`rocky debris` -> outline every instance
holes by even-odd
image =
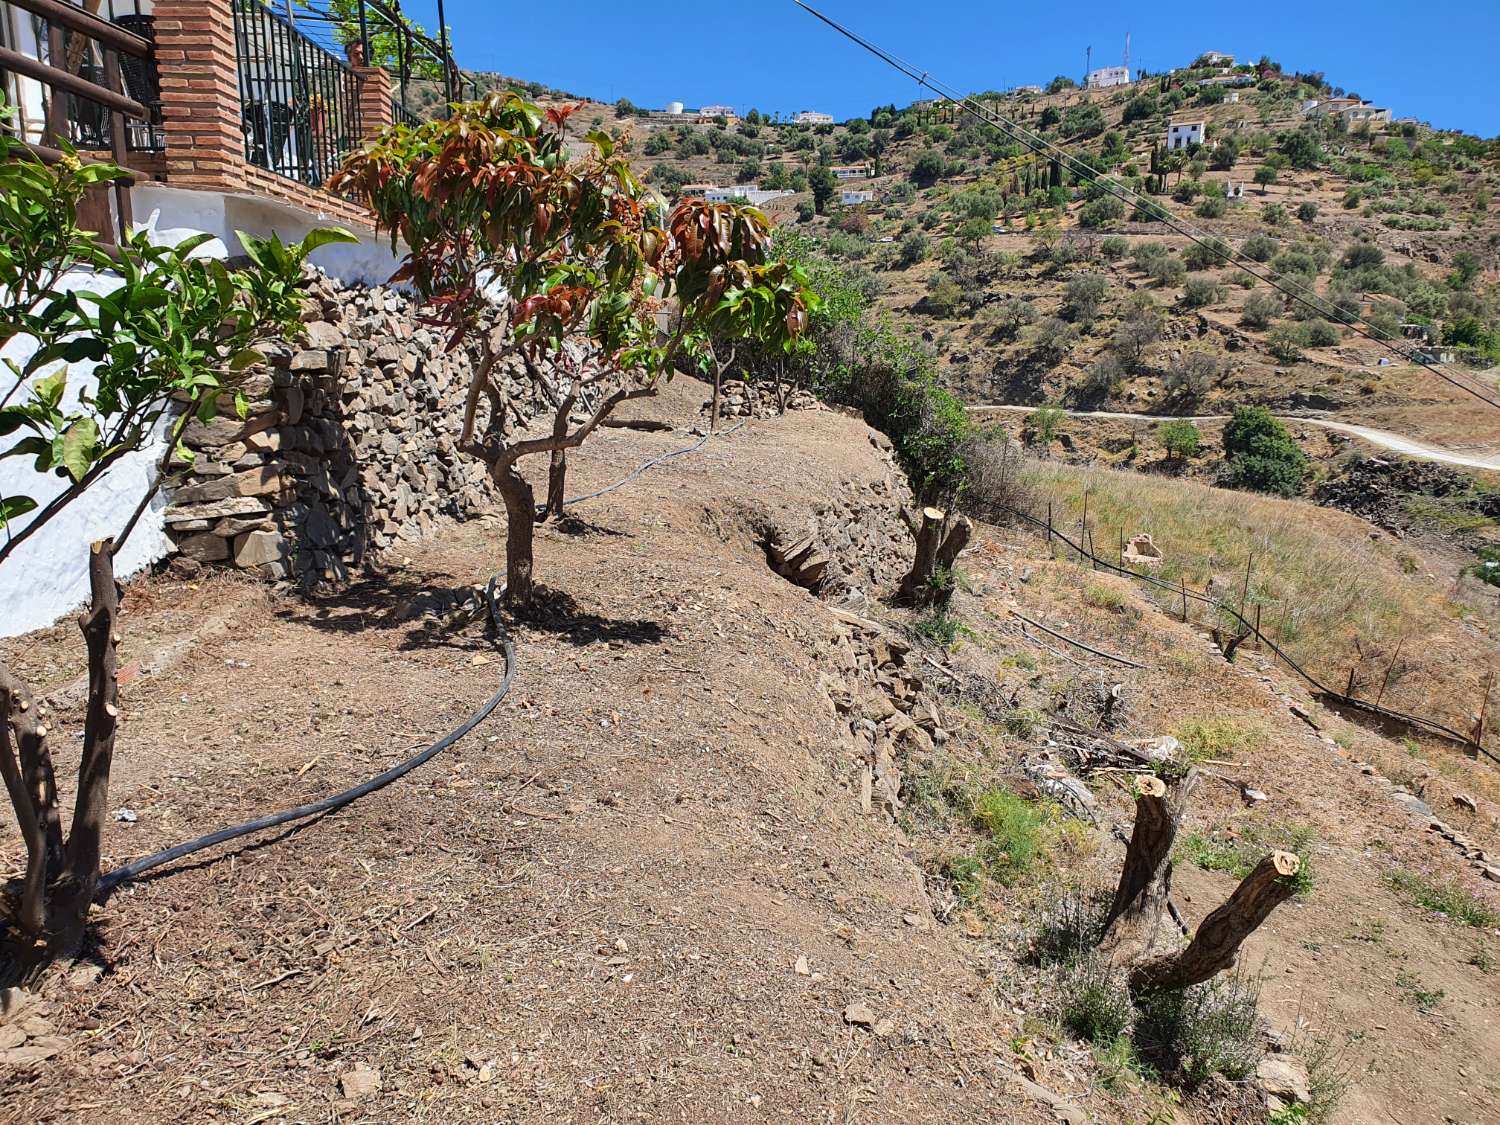
[[[340,582],[385,549],[431,532],[444,520],[471,518],[489,507],[494,498],[484,467],[457,449],[464,397],[478,349],[447,350],[441,333],[422,322],[416,300],[389,287],[341,287],[319,274],[304,305],[304,323],[298,339],[265,348],[266,364],[248,375],[241,390],[250,403],[244,420],[227,399],[208,423],[194,419],[184,428],[184,442],[195,454],[192,466],[169,483],[171,502],[164,519],[182,557],[200,565],[227,563],[270,579],[294,579],[306,586]],[[501,361],[505,433],[525,427],[540,407],[518,361]]]
[[[50,1019],[51,1008],[47,1001],[21,988],[0,988],[0,1071],[27,1069],[42,1063],[67,1049],[68,1041],[59,1034]]]
[[[1269,1107],[1274,1111],[1288,1104],[1311,1104],[1310,1080],[1306,1066],[1301,1059],[1289,1054],[1269,1054],[1257,1066],[1256,1077],[1272,1103]]]
[[[774,383],[769,381],[748,382],[730,378],[721,382],[720,418],[772,417],[781,413]],[[821,409],[821,402],[810,392],[800,388],[786,388],[786,410]],[[700,409],[706,415],[712,411],[712,399],[708,398]]]
[[[1412,513],[1407,501],[1414,495],[1443,500],[1455,506],[1491,518],[1500,517],[1500,497],[1474,491],[1472,480],[1462,472],[1433,462],[1369,457],[1356,462],[1341,476],[1322,482],[1315,493],[1316,503],[1355,514],[1393,534],[1404,535],[1416,530],[1433,531],[1453,536]]]
[[[922,763],[949,737],[944,713],[936,695],[928,692],[906,642],[886,632],[881,625],[855,614],[831,607],[832,668],[820,675],[820,683],[845,731],[861,810],[894,819],[904,805],[903,782],[914,763]]]
[[[766,522],[762,537],[769,565],[785,578],[828,599],[855,606],[863,605],[875,591],[892,588],[910,565],[910,539],[896,515],[898,505],[908,498],[896,474],[863,487],[848,483],[830,498],[822,501],[800,522]]]
[[[380,1091],[382,1087],[382,1080],[380,1072],[363,1064],[360,1064],[339,1076],[340,1089],[345,1099],[356,1101],[370,1096]]]

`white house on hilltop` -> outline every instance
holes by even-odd
[[[804,110],[797,113],[794,118],[794,122],[798,124],[832,124],[835,118],[830,114],[818,111]]]
[[[1215,51],[1204,52],[1200,57],[1207,65],[1229,66],[1233,66],[1235,62],[1235,56],[1231,54]]]
[[[1167,147],[1169,151],[1184,149],[1194,145],[1201,145],[1205,142],[1207,135],[1206,123],[1201,120],[1184,122],[1174,122],[1170,124],[1167,139]]]
[[[840,205],[851,206],[870,203],[874,200],[874,192],[866,191],[844,190],[841,194]]]
[[[1102,68],[1089,73],[1086,82],[1089,89],[1104,89],[1131,84],[1130,70],[1127,66],[1116,67]]]
[[[731,118],[735,116],[734,107],[726,105],[705,105],[700,108],[698,112],[700,118],[709,119],[720,117]]]

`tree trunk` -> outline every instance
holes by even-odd
[[[1115,958],[1134,961],[1152,953],[1163,932],[1177,933],[1175,927],[1166,928],[1172,871],[1171,852],[1187,801],[1198,779],[1192,770],[1180,783],[1170,787],[1160,778],[1144,774],[1136,779],[1136,817],[1120,880],[1103,928],[1100,945]]]
[[[898,600],[910,605],[921,607],[946,604],[951,598],[953,586],[951,570],[959,554],[968,543],[973,531],[973,523],[964,516],[950,524],[948,514],[938,508],[922,508],[920,525],[902,508],[901,517],[915,540],[914,565],[901,582],[898,592]]]
[[[47,887],[62,869],[62,849],[56,790],[46,743],[47,731],[30,690],[4,666],[0,664],[0,768],[28,855],[16,920],[23,933],[33,940],[41,940],[46,928]]]
[[[1293,878],[1301,868],[1299,858],[1292,853],[1277,851],[1263,858],[1257,866],[1242,882],[1228,900],[1201,923],[1190,944],[1179,952],[1143,961],[1133,969],[1130,978],[1132,990],[1136,992],[1181,989],[1200,983],[1233,966],[1240,946],[1274,909],[1295,892]]]
[[[724,368],[715,363],[710,418],[710,433],[716,432],[719,418],[721,395],[721,379]]]
[[[507,575],[505,600],[508,605],[522,607],[529,605],[533,595],[533,545],[536,510],[532,487],[516,470],[515,466],[501,461],[492,466],[491,475],[501,493],[507,512],[506,560]]]
[[[546,503],[539,522],[543,522],[550,517],[561,518],[563,512],[567,470],[567,449],[560,447],[552,450],[550,454]],[[555,413],[552,435],[555,441],[560,442],[566,437],[572,406],[575,400],[570,396]]]
[[[82,946],[88,914],[98,883],[103,831],[117,722],[117,663],[119,596],[113,565],[113,539],[103,539],[90,545],[91,607],[78,619],[88,650],[89,687],[83,750],[74,812],[61,874],[49,895],[48,952],[53,958],[74,957]]]

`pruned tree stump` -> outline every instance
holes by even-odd
[[[922,509],[920,522],[902,507],[899,514],[915,541],[915,554],[912,568],[903,579],[898,590],[898,600],[905,604],[922,607],[946,605],[951,598],[954,585],[952,571],[957,558],[973,536],[973,523],[966,517],[960,516],[955,519],[940,508],[928,507]]]

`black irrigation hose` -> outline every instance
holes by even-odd
[[[489,716],[509,692],[517,667],[516,649],[500,617],[496,591],[499,575],[491,578],[485,590],[485,600],[503,652],[505,668],[498,690],[464,721],[430,746],[378,775],[330,797],[236,825],[226,827],[115,868],[102,876],[97,890],[102,895],[152,869],[225,842],[340,809],[406,776],[467,735]],[[643,474],[652,467],[699,450],[714,436],[728,436],[744,426],[743,422],[719,435],[710,433],[691,446],[650,459],[611,486],[564,501],[567,506],[609,494]]]
[[[1254,636],[1319,693],[1337,703],[1385,719],[1416,727],[1474,750],[1500,765],[1500,759],[1473,738],[1435,720],[1386,708],[1330,688],[1304,669],[1263,632],[1231,606],[1181,586],[1175,586],[1153,575],[1139,573],[1099,556],[1075,543],[1050,523],[1011,505],[1000,505],[1007,511],[1039,528],[1043,528],[1083,558],[1116,573],[1213,607],[1237,621],[1247,636]]]

